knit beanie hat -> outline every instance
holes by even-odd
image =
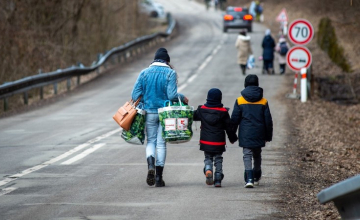
[[[222,99],[222,93],[219,89],[215,88],[209,89],[205,105],[207,107],[223,107],[223,104],[221,103]]]
[[[244,85],[246,89],[247,86],[259,86],[259,81],[257,75],[251,74],[249,74],[245,79]]]
[[[170,58],[166,49],[164,48],[160,48],[156,51],[155,55],[155,59],[154,57],[155,61],[156,59],[160,59],[164,60],[168,62],[170,62]]]

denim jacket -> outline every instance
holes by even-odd
[[[177,93],[177,72],[164,63],[158,62],[154,62],[147,68],[141,71],[134,86],[132,93],[132,99],[137,100],[142,94],[142,100],[140,101],[144,103],[144,108],[147,113],[158,113],[158,108],[164,107],[165,100],[177,101],[179,96],[182,102],[184,99],[184,95]]]

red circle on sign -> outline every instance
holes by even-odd
[[[304,19],[300,19],[293,21],[290,25],[288,33],[289,33],[289,38],[292,43],[300,45],[304,45],[308,43],[312,40],[314,34],[314,30],[313,27],[310,22]],[[295,39],[295,36],[292,35],[292,32],[293,28],[298,24],[304,24],[309,30],[309,34],[307,38],[305,40],[301,41]]]
[[[295,46],[291,48],[290,49],[286,56],[286,60],[288,65],[290,68],[291,69],[296,72],[301,70],[301,68],[308,68],[312,62],[312,57],[311,53],[306,47],[300,46]],[[308,59],[305,65],[300,68],[296,67],[294,65],[293,66],[291,61],[290,63],[290,58],[291,54],[296,50],[300,50],[305,52],[307,56]]]

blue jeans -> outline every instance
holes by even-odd
[[[166,155],[166,143],[164,139],[162,137],[162,128],[160,124],[159,117],[157,113],[147,113],[146,116],[146,133],[147,137],[146,154],[146,158],[150,157],[148,156],[152,156],[157,159],[155,165],[158,166],[164,167],[165,163]]]

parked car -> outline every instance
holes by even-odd
[[[253,17],[249,12],[248,8],[238,7],[228,6],[226,10],[226,14],[223,17],[223,32],[227,32],[228,29],[246,29],[249,31],[247,32],[252,32],[252,25]]]
[[[152,0],[140,0],[139,3],[139,7],[141,12],[148,14],[150,17],[155,18],[166,19],[166,14],[163,7],[160,3],[155,2]]]

